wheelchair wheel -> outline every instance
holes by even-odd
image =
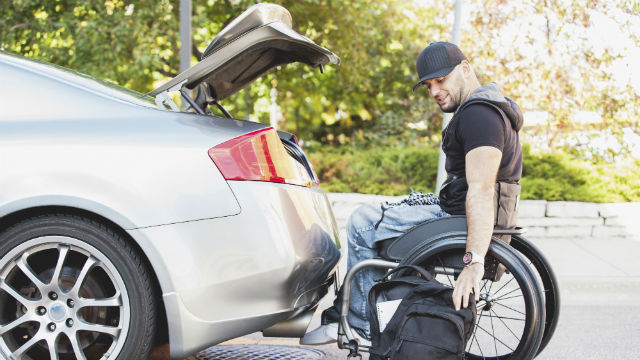
[[[553,334],[558,323],[560,310],[560,292],[557,279],[548,261],[538,248],[521,236],[512,236],[510,245],[522,255],[529,266],[534,268],[542,284],[545,302],[545,310],[546,314],[544,332],[541,344],[538,350],[538,354],[544,349],[549,342]]]
[[[544,328],[545,312],[544,299],[540,285],[532,269],[522,257],[508,245],[500,241],[493,241],[488,251],[480,299],[476,305],[477,313],[475,329],[467,344],[466,359],[534,359],[540,345]],[[431,272],[437,280],[446,285],[454,286],[455,280],[463,268],[462,259],[466,244],[466,238],[458,236],[450,236],[417,247],[400,263],[422,266]],[[497,264],[501,264],[508,270],[496,278]]]

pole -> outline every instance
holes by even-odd
[[[191,0],[180,0],[180,39],[181,43],[180,54],[180,73],[186,70],[190,67],[191,57],[191,20],[192,12],[191,5]]]
[[[273,128],[277,130],[278,128],[278,117],[279,109],[277,103],[277,92],[275,84],[272,83],[272,87],[270,91],[270,124]]]
[[[460,27],[462,8],[463,4],[463,0],[456,0],[454,10],[454,22],[452,32],[452,43],[459,45],[460,43]],[[447,176],[445,168],[446,157],[442,149],[442,142],[439,156],[437,177],[436,188],[435,190],[436,194],[439,194],[440,189]],[[452,117],[452,113],[445,113],[443,117],[442,127],[443,131],[446,128]]]

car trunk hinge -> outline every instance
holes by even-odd
[[[205,113],[200,106],[199,107],[196,103],[187,92],[186,88],[182,87],[180,90],[181,95],[198,114],[205,115]]]
[[[218,100],[214,100],[213,104],[216,105],[216,106],[225,116],[226,117],[231,119],[232,117],[228,111],[221,105],[216,101]]]

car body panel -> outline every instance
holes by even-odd
[[[337,245],[337,227],[326,195],[319,189],[251,181],[234,181],[229,183],[243,210],[240,214],[223,218],[197,221],[130,230],[129,234],[146,247],[153,247],[157,253],[150,260],[154,268],[167,269],[161,283],[168,319],[172,356],[177,357],[188,355],[193,351],[243,334],[242,330],[252,328],[246,322],[258,321],[260,325],[252,330],[262,329],[291,316],[296,310],[313,305],[326,291],[325,284],[335,270],[340,255]]]
[[[78,131],[78,124],[69,122],[66,134],[59,129],[46,133],[47,123],[42,126],[43,133],[32,132],[27,136],[18,136],[23,129],[16,124],[1,124],[0,143],[0,165],[5,170],[0,180],[0,216],[25,206],[90,206],[86,210],[106,215],[104,208],[120,214],[126,214],[127,223],[122,225],[126,228],[134,228],[239,214],[240,208],[222,176],[207,154],[208,146],[180,144],[170,141],[163,144],[143,134],[139,134],[139,140],[132,132],[127,136],[119,137],[102,132],[98,123],[94,123],[90,131]],[[176,193],[175,187],[184,188],[184,193]],[[61,122],[56,122],[58,126],[65,127]]]
[[[193,354],[198,351],[221,342],[254,332],[258,329],[263,329],[271,325],[288,319],[291,315],[291,311],[284,311],[276,313],[232,319],[221,321],[204,321],[195,317],[187,311],[176,293],[163,294],[163,300],[167,309],[167,317],[174,326],[169,326],[170,347],[170,355],[172,359],[181,359]]]
[[[3,85],[0,89],[0,103],[2,110],[0,114],[0,119],[24,120],[29,121],[37,119],[51,119],[53,114],[62,119],[85,119],[102,116],[127,115],[134,117],[148,108],[155,108],[153,101],[143,95],[113,84],[67,69],[0,51],[0,76],[3,80]],[[28,96],[16,97],[11,94],[27,94]]]
[[[46,76],[42,81],[50,86],[50,98],[62,104],[73,98],[73,102],[89,104],[94,108],[107,107],[111,112],[100,114],[81,114],[71,106],[59,107],[54,118],[37,108],[26,104],[17,119],[5,111],[0,118],[0,165],[4,170],[0,182],[0,216],[28,207],[47,206],[76,206],[110,218],[117,213],[115,221],[124,228],[136,228],[238,214],[240,208],[226,182],[207,154],[210,148],[240,134],[266,127],[256,123],[165,111],[124,102],[105,96],[83,91],[70,81],[61,82]],[[4,64],[0,62],[0,73],[7,82],[20,82],[31,88],[38,86],[38,75],[25,69],[9,72]],[[185,189],[184,193],[175,193],[177,187]],[[5,93],[4,100],[11,99],[11,93]]]

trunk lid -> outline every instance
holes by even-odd
[[[252,6],[223,29],[213,40],[205,51],[202,60],[177,76],[149,93],[154,96],[171,89],[186,88],[192,90],[198,87],[205,87],[210,99],[217,101],[227,98],[237,92],[274,67],[296,62],[303,62],[315,68],[321,68],[328,63],[339,64],[339,58],[332,52],[293,30],[291,16],[285,8],[272,4],[257,4]]]

